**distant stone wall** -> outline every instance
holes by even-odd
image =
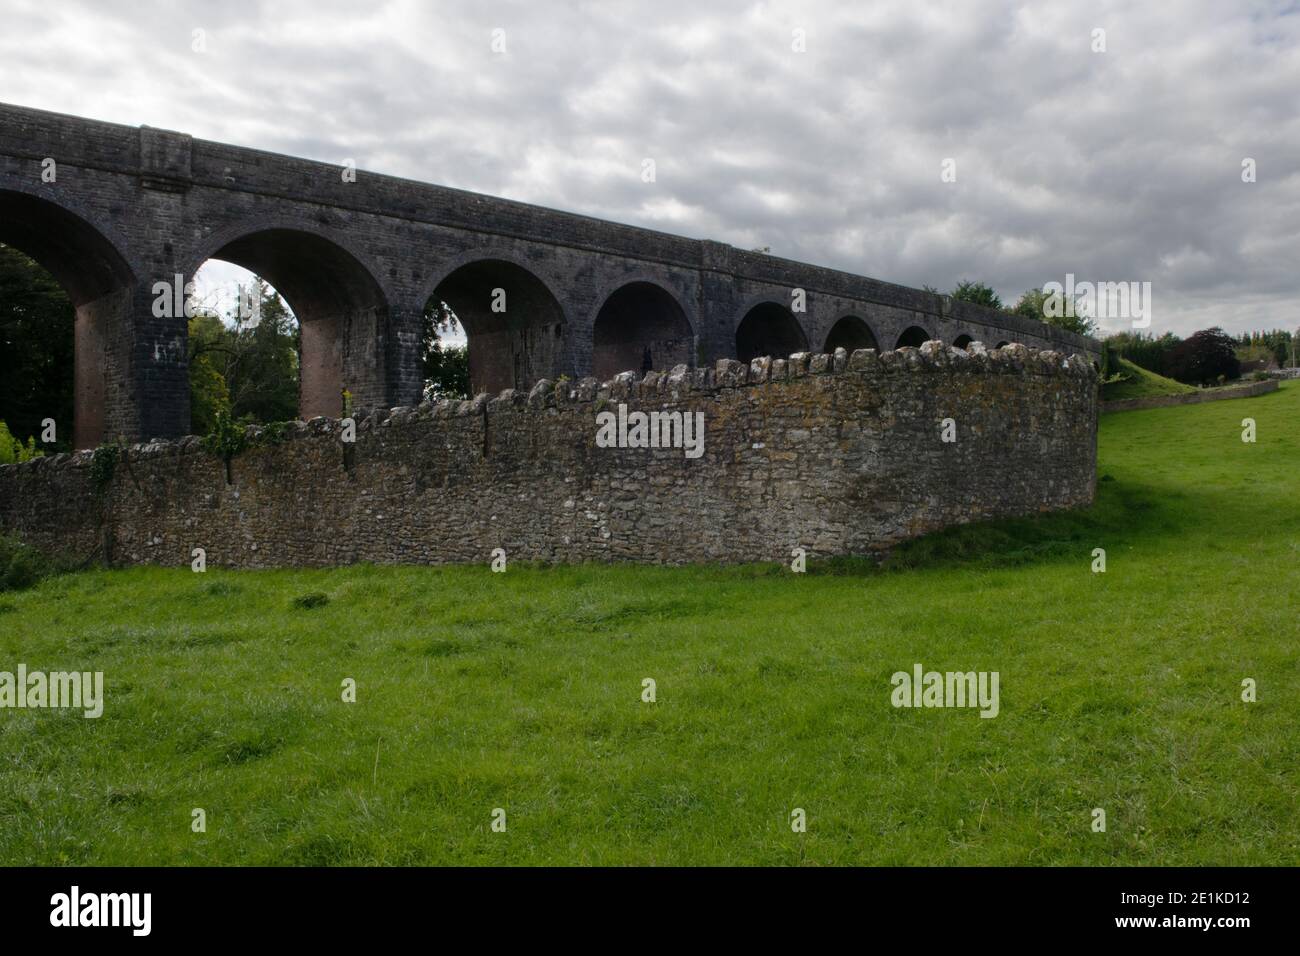
[[[1101,402],[1100,412],[1114,412],[1193,404],[1230,399],[1254,397],[1277,390],[1278,380],[1268,379],[1236,387],[1208,389],[1187,393]]]
[[[1088,505],[1095,489],[1097,377],[1089,359],[1015,345],[987,352],[978,342],[967,351],[930,342],[918,349],[791,356],[787,359],[722,360],[713,368],[618,376],[611,381],[539,382],[531,391],[376,412],[358,418],[354,444],[342,443],[342,422],[322,418],[292,425],[284,441],[239,453],[227,468],[194,438],[131,447],[106,481],[88,451],[0,468],[0,527],[45,550],[85,557],[98,551],[120,564],[188,565],[193,548],[204,548],[209,567],[324,566],[362,561],[416,563],[487,562],[498,547],[510,558],[565,562],[620,560],[660,563],[786,561],[799,546],[811,557],[878,552],[905,539],[957,523]],[[703,453],[691,459],[682,448],[598,448],[598,415],[640,411],[703,413]]]

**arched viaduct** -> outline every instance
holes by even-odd
[[[156,291],[157,283],[188,282],[205,261],[216,258],[242,265],[269,280],[294,310],[302,327],[301,415],[339,415],[345,387],[358,407],[409,405],[420,401],[420,315],[433,296],[450,305],[467,329],[474,390],[526,387],[538,378],[579,377],[769,354],[908,345],[935,338],[950,344],[1015,342],[1100,358],[1100,343],[1037,322],[858,275],[487,196],[390,177],[208,141],[149,127],[136,128],[0,104],[0,241],[31,255],[59,280],[76,306],[75,446],[88,448],[107,438],[175,438],[190,430],[186,323]]]

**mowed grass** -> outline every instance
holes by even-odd
[[[100,720],[49,710],[0,710],[0,863],[37,864],[1300,864],[1296,751],[1300,748],[1300,386],[1265,397],[1103,417],[1098,503],[1091,511],[959,529],[900,550],[889,571],[841,560],[796,575],[783,568],[518,567],[384,568],[257,572],[140,569],[83,572],[0,598],[0,668],[103,670],[108,700]],[[920,662],[928,669],[1000,671],[1001,714],[982,720],[974,710],[892,708],[890,675]],[[1241,418],[1257,419],[1258,443],[1241,442]],[[1107,573],[1090,572],[1095,547],[1107,549]],[[1242,679],[1258,682],[1258,703],[1241,701]],[[791,832],[792,809],[806,810],[807,833]],[[194,807],[207,811],[207,833],[191,832]],[[645,677],[657,681],[657,703],[641,702]],[[341,701],[343,679],[356,679],[357,703]],[[1107,832],[1092,832],[1092,808],[1105,809]],[[492,832],[493,808],[506,810],[506,832]]]

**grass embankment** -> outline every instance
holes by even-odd
[[[1105,401],[1132,399],[1191,393],[1197,391],[1194,387],[1154,373],[1125,359],[1117,357],[1115,371],[1125,377],[1103,385],[1101,397]]]
[[[1098,502],[1091,511],[959,529],[900,549],[891,571],[842,560],[799,575],[770,567],[665,569],[641,567],[383,568],[258,572],[139,569],[76,573],[0,599],[0,668],[103,670],[108,701],[98,721],[65,711],[0,710],[0,862],[7,864],[284,863],[1299,864],[1297,761],[1300,733],[1296,603],[1300,581],[1300,386],[1287,386],[1258,399],[1110,415],[1102,419]],[[1001,714],[982,720],[974,710],[892,708],[890,675],[920,662],[928,669],[999,671]],[[1240,419],[1257,419],[1258,443],[1240,441]],[[1258,681],[1258,703],[1241,702],[1242,679]],[[194,807],[207,811],[207,833],[190,831]],[[807,833],[791,832],[792,809],[807,811]],[[1107,549],[1107,573],[1090,572],[1096,547]],[[657,703],[640,701],[645,677],[657,681]],[[356,679],[357,703],[341,701],[343,679]],[[493,808],[506,809],[507,832],[491,831]],[[1106,810],[1107,832],[1092,833],[1092,809]]]

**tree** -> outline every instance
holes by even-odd
[[[461,328],[458,319],[446,303],[431,301],[423,316],[421,359],[425,399],[434,400],[470,397],[470,380],[467,347],[447,346],[442,340],[446,336],[456,334]]]
[[[1106,340],[1107,345],[1115,352],[1134,364],[1160,375],[1171,377],[1169,371],[1169,358],[1174,348],[1183,341],[1175,334],[1168,332],[1157,338],[1140,331],[1126,331],[1109,336]]]
[[[1277,367],[1295,366],[1296,336],[1282,328],[1268,331],[1259,331],[1242,334],[1239,338],[1238,356],[1244,361],[1270,358]]]
[[[1042,287],[1025,291],[1012,310],[1016,314],[1083,335],[1093,335],[1097,330],[1096,323],[1089,317],[1081,314],[1077,299],[1071,303],[1062,292],[1047,293]]]
[[[954,300],[964,301],[998,310],[1003,309],[1003,304],[997,293],[989,286],[981,282],[961,280],[950,294]]]
[[[201,312],[189,320],[189,369],[192,430],[197,434],[209,434],[224,412],[232,421],[262,423],[292,420],[298,416],[299,326],[279,296],[259,278],[254,289],[256,322],[246,321],[236,313],[225,320],[211,312]]]
[[[57,426],[58,448],[70,448],[73,430],[75,311],[64,290],[45,269],[17,250],[0,243],[0,417],[4,418],[15,436],[38,436],[43,418],[53,418]]]
[[[1167,375],[1187,384],[1205,385],[1240,377],[1240,364],[1235,352],[1235,341],[1220,328],[1216,327],[1197,332],[1174,347],[1169,356]]]
[[[256,324],[240,323],[235,330],[233,362],[228,363],[225,377],[229,389],[231,416],[238,420],[264,423],[296,419],[298,413],[300,329],[297,322],[280,297],[260,278],[256,280],[257,313],[260,317]]]
[[[191,429],[194,434],[207,435],[215,427],[217,414],[230,412],[230,393],[224,374],[226,357],[230,349],[230,332],[218,316],[204,312],[191,318],[188,323],[189,348],[190,352],[189,369]]]

